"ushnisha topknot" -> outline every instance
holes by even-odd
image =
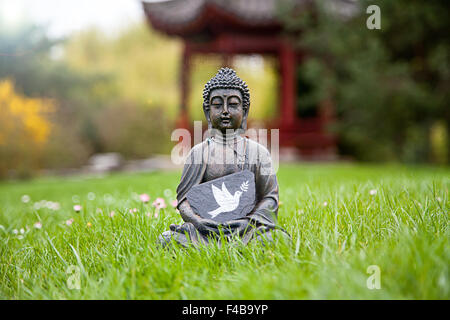
[[[233,69],[226,67],[220,69],[215,76],[208,81],[205,85],[203,92],[203,106],[204,110],[209,110],[209,100],[211,91],[215,89],[221,88],[232,89],[236,89],[240,91],[242,95],[243,101],[242,101],[244,110],[248,111],[250,105],[250,97],[249,90],[246,83],[242,79],[238,77]]]

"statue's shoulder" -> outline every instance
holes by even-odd
[[[266,146],[265,146],[261,144],[256,141],[246,137],[250,152],[251,151],[257,151],[258,153],[270,156],[270,153]]]
[[[190,152],[194,153],[195,152],[199,152],[205,148],[208,144],[208,139],[207,139],[195,145],[191,148]]]
[[[267,147],[261,144],[254,140],[248,139],[249,149],[248,158],[249,164],[255,164],[261,168],[259,172],[260,174],[265,176],[268,175],[274,175],[275,173],[272,160],[271,154]]]
[[[202,162],[204,152],[207,150],[208,141],[206,140],[205,140],[193,146],[190,150],[186,158],[185,164],[186,163],[197,164],[201,164]]]
[[[269,151],[266,146],[263,145],[254,140],[247,138],[249,159],[251,163],[266,162],[271,160],[271,156]]]

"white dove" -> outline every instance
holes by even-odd
[[[214,218],[219,214],[225,212],[229,212],[234,210],[238,207],[239,203],[240,197],[243,193],[240,191],[236,191],[234,196],[230,194],[223,181],[222,186],[222,190],[213,185],[212,186],[212,191],[215,199],[219,206],[220,207],[208,213]],[[247,190],[242,190],[245,191]]]

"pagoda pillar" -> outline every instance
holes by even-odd
[[[280,97],[281,111],[281,126],[285,129],[292,129],[296,121],[296,79],[295,75],[296,71],[296,56],[295,51],[291,44],[286,41],[283,41],[280,48],[279,55],[281,79],[281,93]]]
[[[180,80],[181,96],[181,100],[179,114],[176,124],[177,128],[183,128],[190,129],[189,121],[188,102],[189,101],[190,83],[191,56],[192,53],[190,49],[189,44],[185,41],[182,56],[182,60],[180,66]]]

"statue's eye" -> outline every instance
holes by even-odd
[[[228,101],[228,105],[231,107],[237,108],[239,106],[240,102],[239,98],[232,96],[234,97],[230,97]]]
[[[211,105],[215,107],[221,107],[223,104],[223,100],[221,98],[217,97],[213,98],[211,101]]]

